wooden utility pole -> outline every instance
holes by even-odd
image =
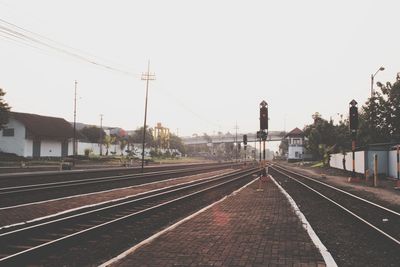
[[[146,88],[145,105],[143,133],[142,146],[142,154],[141,171],[143,174],[144,169],[144,165],[145,143],[146,130],[147,118],[147,109],[148,97],[148,93],[149,81],[151,80],[155,80],[155,73],[150,73],[150,59],[148,62],[148,67],[147,72],[143,73],[142,74],[141,80],[145,80],[146,82]]]
[[[78,83],[75,79],[74,101],[74,115],[73,132],[73,156],[74,160],[73,161],[73,165],[75,165],[75,157],[77,152],[76,133],[76,113],[77,107],[76,109],[77,95],[77,83]]]
[[[235,143],[236,147],[235,152],[235,160],[237,163],[238,159],[238,146],[237,135],[237,131],[239,128],[237,124],[237,120],[236,123],[234,127],[235,131],[236,131],[235,136]]]
[[[101,114],[100,115],[100,156],[102,156],[102,152],[103,138],[103,129],[102,125],[103,117],[105,115]]]

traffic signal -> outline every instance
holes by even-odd
[[[243,135],[243,142],[246,147],[247,144],[247,135]]]
[[[260,128],[261,130],[265,130],[268,129],[268,109],[265,107],[261,107],[260,110]]]
[[[239,153],[241,149],[241,144],[239,143],[237,144],[238,148],[237,146]]]
[[[357,131],[358,127],[358,111],[357,102],[354,100],[353,99],[350,103],[349,113],[350,127],[351,132],[354,133]]]

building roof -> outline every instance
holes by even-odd
[[[29,135],[37,137],[60,138],[68,138],[73,137],[73,129],[69,123],[65,119],[61,118],[45,116],[34,114],[14,112],[10,112],[10,117],[16,119],[24,125],[28,131]]]
[[[304,136],[304,132],[298,128],[297,127],[285,135],[285,137],[293,137],[300,136],[300,137]]]

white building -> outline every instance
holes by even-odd
[[[296,127],[296,128],[289,132],[285,137],[288,141],[288,161],[298,161],[302,160],[304,153],[304,133],[303,131]]]
[[[60,157],[67,156],[68,152],[68,140],[73,137],[73,129],[67,121],[61,118],[51,117],[25,113],[10,112],[10,117],[8,123],[3,130],[0,130],[0,152],[12,153],[24,157]]]

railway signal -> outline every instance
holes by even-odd
[[[248,138],[247,140],[247,135],[243,135],[244,152],[244,165],[246,165],[247,155],[246,151],[247,149],[247,142]]]
[[[259,121],[260,119],[260,130],[261,131],[257,132],[257,137],[259,138],[260,142],[260,161],[261,175],[259,176],[262,176],[265,166],[266,155],[265,146],[265,141],[267,140],[268,130],[268,105],[267,103],[264,99],[260,104],[260,116]],[[263,141],[263,161],[261,161],[261,141]]]
[[[357,102],[353,99],[350,103],[349,112],[350,130],[352,142],[352,172],[350,180],[352,182],[356,182],[358,181],[355,176],[355,154],[356,138],[358,126],[358,109]]]
[[[268,130],[268,106],[267,102],[263,100],[260,104],[260,130]]]
[[[350,129],[352,136],[356,137],[355,136],[358,128],[358,109],[357,105],[358,103],[354,100],[353,99],[350,103],[349,113],[350,119],[349,117],[350,123]]]

